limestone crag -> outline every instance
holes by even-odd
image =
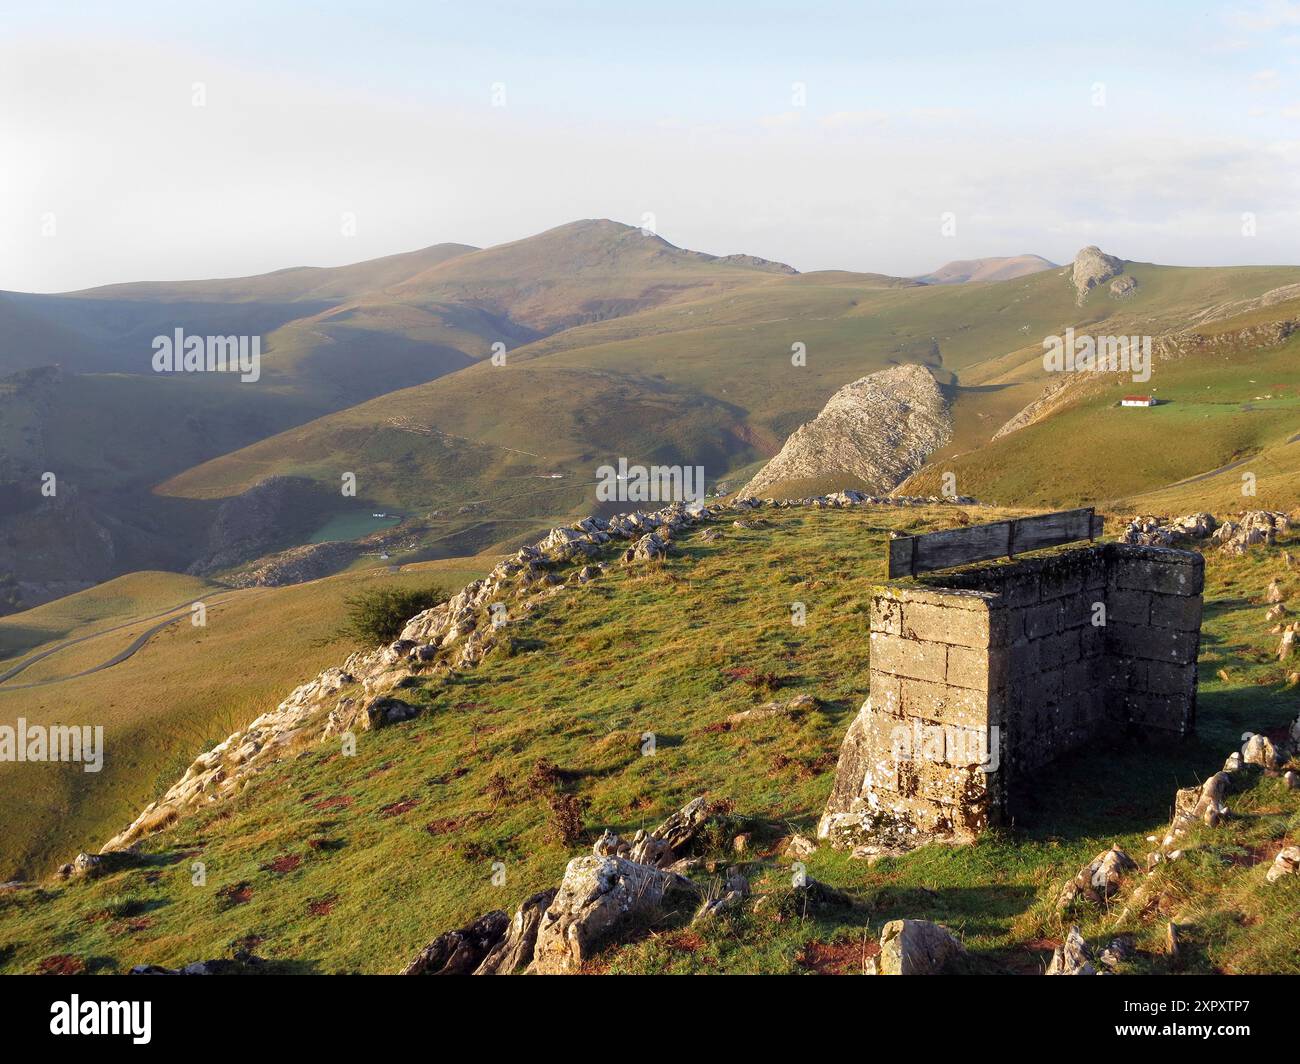
[[[1105,253],[1095,246],[1088,246],[1078,252],[1070,270],[1070,278],[1077,292],[1077,301],[1081,306],[1092,289],[1117,276],[1122,272],[1125,261]]]
[[[889,491],[917,470],[951,435],[951,421],[947,406],[932,373],[920,365],[903,365],[876,372],[844,386],[830,398],[816,418],[797,429],[787,440],[779,453],[742,489],[741,495],[758,493],[779,482],[837,475],[854,479],[876,491]]]

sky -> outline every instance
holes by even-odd
[[[1300,262],[1300,0],[1099,2],[1090,4],[931,2],[492,2],[347,2],[0,2],[0,290],[67,291],[113,282],[248,275],[296,265],[338,265],[451,240],[486,247],[581,218],[606,217],[651,228],[676,245],[718,254],[747,253],[787,262],[802,270],[837,268],[915,276],[952,259],[1031,253],[1066,262],[1087,243],[1131,260],[1198,265]]]

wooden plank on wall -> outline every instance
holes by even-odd
[[[1101,532],[1101,521],[1089,507],[948,530],[916,536],[900,537],[889,541],[888,574],[890,579],[1006,557],[1013,557],[1021,553],[1093,538]]]

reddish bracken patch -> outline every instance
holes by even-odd
[[[86,965],[81,958],[67,954],[50,955],[37,964],[36,974],[45,975],[78,975],[86,973]]]
[[[314,916],[324,916],[329,914],[332,910],[338,899],[337,894],[331,894],[324,897],[309,901],[308,906],[309,913]]]
[[[235,940],[232,944],[235,948],[240,948],[251,952],[265,940],[263,935],[255,933],[251,933]]]
[[[820,975],[845,975],[862,974],[867,959],[880,953],[880,946],[876,941],[832,943],[810,940],[802,948],[796,957],[796,962],[802,967]]]
[[[459,828],[462,822],[459,818],[440,818],[430,822],[425,826],[425,830],[430,834],[436,837],[454,832]]]
[[[732,730],[732,726],[730,722],[724,720],[707,725],[701,729],[704,734],[712,734],[725,733]]]
[[[149,929],[154,923],[153,919],[148,917],[137,917],[126,920],[114,922],[108,928],[109,935],[118,936],[138,933]]]
[[[675,951],[693,954],[703,947],[704,941],[698,934],[685,930],[663,935],[661,941],[664,946]]]
[[[389,770],[392,766],[392,761],[388,761],[382,763],[366,773],[365,778],[368,779],[374,778]]]
[[[405,813],[419,804],[420,799],[412,797],[405,797],[397,801],[381,807],[379,811],[382,816],[389,817],[399,815]]]
[[[234,905],[244,904],[250,901],[253,893],[251,884],[244,882],[240,882],[222,887],[217,891],[217,895],[229,904]]]
[[[322,800],[316,803],[314,808],[321,811],[326,811],[350,807],[354,804],[355,800],[352,796],[346,795],[337,795]]]
[[[284,874],[294,870],[300,865],[302,860],[301,856],[294,854],[284,854],[261,866],[262,870],[280,874]]]

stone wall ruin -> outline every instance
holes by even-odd
[[[1135,734],[1149,740],[1182,739],[1194,728],[1204,563],[1200,554],[1158,547],[1095,544],[1035,557],[966,568],[881,587],[873,595],[870,612],[870,693],[842,744],[833,790],[817,833],[836,842],[873,842],[885,848],[912,846],[930,839],[968,839],[1011,816],[1017,784],[1058,757],[1102,735]]]

